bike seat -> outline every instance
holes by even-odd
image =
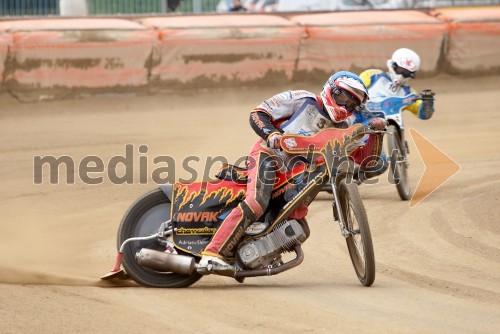
[[[232,181],[233,182],[242,184],[246,184],[248,180],[248,169],[246,168],[233,165],[229,164],[224,164],[219,170],[215,176],[219,179],[224,180]]]

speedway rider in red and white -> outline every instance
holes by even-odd
[[[245,228],[262,216],[266,210],[271,197],[278,162],[283,162],[286,169],[292,157],[281,150],[280,141],[283,134],[296,134],[310,136],[326,128],[346,128],[351,125],[349,118],[352,114],[361,110],[368,97],[368,93],[361,79],[351,72],[341,71],[331,76],[325,84],[320,96],[304,90],[287,91],[276,95],[266,100],[254,109],[250,115],[250,124],[260,138],[251,150],[247,163],[248,169],[248,182],[245,200],[232,210],[224,220],[209,244],[202,253],[198,271],[202,274],[223,272],[233,267],[226,262],[226,258],[233,257],[233,249],[244,234]],[[381,136],[371,134],[365,145],[355,149],[350,156],[356,163],[365,166],[373,162],[367,157],[378,157],[382,143]],[[375,118],[369,122],[374,129],[383,129],[386,124],[385,119]],[[308,208],[304,206],[299,208],[289,217],[297,219],[304,217]]]

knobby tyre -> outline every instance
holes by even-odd
[[[117,240],[118,248],[127,238],[148,236],[154,234],[159,230],[160,224],[170,219],[171,207],[170,201],[160,188],[156,189],[143,195],[131,206],[125,215],[119,227]],[[190,286],[203,277],[196,272],[190,275],[179,274],[168,272],[160,272],[140,266],[135,259],[136,252],[143,248],[164,251],[166,247],[158,239],[143,241],[137,241],[127,244],[124,250],[123,265],[124,269],[134,281],[141,285],[149,287],[166,288],[178,288]]]
[[[339,183],[339,197],[342,211],[346,227],[350,234],[346,239],[349,254],[357,276],[362,285],[369,287],[373,284],[375,277],[375,260],[372,240],[367,217],[366,212],[357,187],[356,183],[346,183],[346,179]]]
[[[387,139],[390,158],[390,171],[393,178],[399,195],[402,200],[406,200],[410,199],[411,192],[408,175],[408,165],[406,159],[405,149],[402,142],[399,132],[396,126],[392,125],[388,125],[388,130],[389,134]]]

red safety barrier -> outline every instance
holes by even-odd
[[[438,9],[433,12],[434,16],[449,23],[450,27],[449,40],[446,57],[447,63],[446,72],[453,74],[500,74],[500,7],[484,7],[479,8],[443,9]]]
[[[5,31],[0,31],[0,72],[2,76],[1,78],[0,85],[0,91],[4,91],[4,82],[5,64],[8,56],[9,50],[9,48],[12,43],[12,35],[4,32]]]
[[[417,11],[365,11],[361,12],[342,12],[322,14],[299,15],[291,18],[291,20],[305,26],[308,38],[303,41],[299,54],[298,65],[298,71],[307,74],[319,70],[329,74],[338,70],[348,70],[359,72],[368,68],[386,68],[386,63],[395,49],[403,47],[411,48],[422,56],[421,68],[419,73],[437,73],[438,69],[438,62],[447,31],[447,25],[433,17]]]
[[[230,85],[236,83],[247,83],[251,81],[270,82],[276,82],[283,79],[288,80],[293,77],[300,39],[304,34],[304,29],[281,17],[264,15],[236,15],[187,17],[148,18],[142,21],[143,25],[160,30],[160,58],[151,71],[153,82],[168,86],[183,84],[198,86],[209,85],[213,83]]]
[[[117,19],[61,19],[57,20],[45,19],[43,20],[31,20],[0,22],[0,29],[11,31],[13,42],[11,53],[12,65],[4,82],[11,93],[23,100],[36,100],[42,98],[54,98],[72,91],[82,92],[91,90],[99,92],[108,89],[115,91],[148,86],[148,67],[153,49],[158,40],[157,32],[149,30],[139,24],[130,21]]]
[[[430,15],[417,11],[384,11],[340,12],[300,15],[287,18],[274,15],[248,15],[236,14],[205,16],[174,16],[143,19],[141,23],[120,19],[56,19],[5,21],[0,22],[0,69],[4,77],[0,89],[7,90],[24,101],[56,98],[71,93],[129,92],[160,86],[174,88],[186,85],[203,87],[242,84],[280,83],[296,78],[317,80],[311,76],[321,72],[324,77],[338,70],[350,70],[356,72],[375,67],[385,69],[387,60],[396,48],[409,47],[421,55],[422,61],[419,75],[434,74],[440,72],[486,74],[500,73],[500,7],[483,8],[439,9]]]

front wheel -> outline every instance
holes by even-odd
[[[408,164],[406,158],[406,151],[404,147],[397,127],[389,124],[388,129],[389,134],[387,139],[388,143],[388,148],[390,156],[390,171],[393,176],[396,187],[399,195],[402,200],[406,200],[410,199],[410,187],[408,173]]]
[[[133,204],[125,215],[119,227],[117,242],[119,248],[125,240],[134,237],[142,237],[151,235],[157,233],[162,223],[170,219],[170,212],[171,205],[170,201],[161,189],[157,188],[141,197]],[[124,251],[123,266],[128,275],[136,282],[144,286],[164,288],[177,288],[190,286],[203,277],[196,272],[190,275],[179,274],[168,272],[159,272],[139,265],[136,260],[135,255],[140,249],[145,248],[161,251],[165,251],[165,244],[156,238],[152,240],[131,242],[126,245]]]
[[[363,204],[356,184],[352,183],[347,183],[343,179],[339,185],[339,200],[342,214],[345,222],[345,226],[349,233],[346,241],[350,257],[359,281],[365,286],[371,286],[375,278],[375,260],[372,240],[365,209]]]

